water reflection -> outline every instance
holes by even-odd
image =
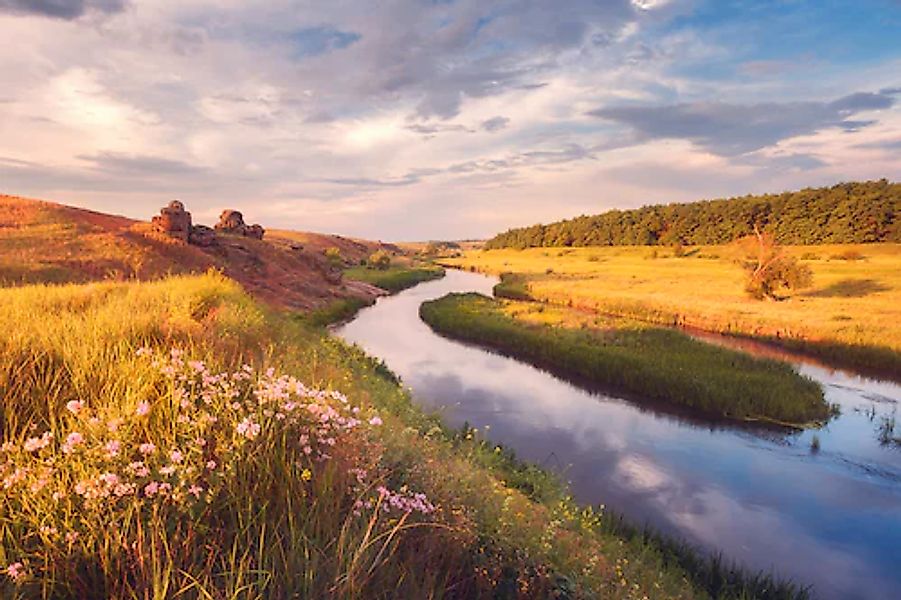
[[[417,402],[439,413],[452,425],[470,424],[488,430],[490,439],[514,448],[520,457],[561,472],[581,502],[611,505],[632,519],[687,538],[757,569],[770,569],[815,586],[816,594],[825,598],[901,598],[901,452],[880,443],[874,432],[875,415],[889,414],[901,399],[901,388],[893,383],[876,382],[806,363],[799,370],[824,384],[827,400],[841,405],[843,414],[821,430],[787,434],[764,429],[730,427],[640,408],[625,400],[582,389],[523,363],[436,336],[417,316],[420,303],[452,291],[476,291],[490,295],[495,279],[476,274],[452,271],[444,279],[419,286],[362,311],[356,319],[338,330],[338,334],[384,360],[412,389]],[[811,453],[812,435],[820,437],[820,452]]]

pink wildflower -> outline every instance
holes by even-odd
[[[261,426],[248,417],[241,421],[236,427],[237,433],[249,439],[253,439],[261,432]]]
[[[114,457],[118,455],[120,451],[121,447],[121,443],[117,440],[111,440],[104,447],[108,457]]]
[[[84,407],[83,401],[73,400],[67,403],[66,407],[68,411],[74,414],[78,414]]]
[[[369,421],[370,425],[377,426],[379,426],[383,424],[383,423],[382,419],[378,416],[373,416]]]
[[[71,432],[67,437],[62,448],[62,451],[67,454],[68,454],[74,451],[75,447],[83,443],[84,439],[81,433],[77,432]]]
[[[139,452],[143,455],[148,455],[152,454],[156,451],[156,447],[153,443],[144,443],[139,446]]]
[[[149,402],[143,401],[138,404],[135,413],[138,416],[143,416],[149,413],[150,409]]]
[[[20,562],[14,562],[7,567],[5,571],[8,577],[14,581],[18,581],[25,576],[24,565]]]
[[[170,453],[170,458],[171,462],[177,464],[181,463],[183,459],[183,453],[177,450],[172,450]]]

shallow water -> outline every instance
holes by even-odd
[[[828,402],[840,404],[842,414],[822,429],[791,433],[690,420],[577,387],[529,365],[436,335],[417,316],[420,303],[453,292],[474,291],[490,295],[495,278],[459,271],[449,271],[444,279],[419,285],[364,310],[335,333],[380,358],[412,389],[414,399],[428,410],[440,412],[448,424],[459,426],[466,422],[482,430],[494,441],[513,448],[519,457],[556,470],[570,482],[575,497],[583,503],[606,504],[639,523],[647,522],[661,530],[676,534],[754,569],[770,570],[813,588],[815,596],[823,598],[901,598],[901,447],[880,443],[879,428],[884,418],[900,417],[901,385],[862,378],[787,356],[801,372],[823,384]],[[729,338],[703,336],[713,343],[734,344]],[[810,449],[814,434],[820,439],[819,452]],[[744,347],[752,352],[767,352],[765,347]],[[901,422],[894,433],[901,435]]]

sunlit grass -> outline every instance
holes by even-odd
[[[813,270],[813,286],[779,302],[752,300],[744,294],[743,272],[732,263],[728,247],[717,246],[685,248],[681,257],[675,256],[672,248],[643,247],[534,248],[525,250],[470,251],[462,258],[442,260],[449,265],[498,274],[513,273],[520,275],[517,289],[535,299],[562,305],[627,316],[661,324],[694,326],[705,330],[771,339],[855,367],[898,373],[901,363],[901,246],[895,244],[874,244],[870,245],[789,247],[788,251]]]
[[[831,411],[818,384],[796,373],[790,366],[780,362],[754,358],[743,353],[703,343],[678,332],[613,318],[595,320],[590,329],[571,323],[575,318],[558,309],[545,311],[541,305],[493,299],[477,294],[451,294],[421,305],[420,314],[428,324],[442,334],[488,346],[559,373],[638,397],[637,401],[652,401],[687,408],[714,416],[746,420],[768,420],[797,424],[826,419]]]
[[[0,459],[0,596],[7,598],[393,598],[488,597],[509,593],[523,597],[707,597],[709,591],[654,544],[636,543],[604,531],[599,512],[577,507],[555,479],[468,433],[456,434],[416,409],[384,366],[318,330],[262,307],[222,275],[211,274],[144,283],[0,289],[0,432],[3,449]],[[310,419],[329,412],[329,422],[359,420],[354,426],[331,429]],[[319,406],[315,412],[286,406],[290,402]]]
[[[440,278],[444,275],[443,268],[422,264],[414,266],[395,265],[383,270],[365,267],[356,267],[345,270],[344,275],[345,279],[360,281],[371,284],[391,292],[397,292],[422,282]]]

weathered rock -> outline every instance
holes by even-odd
[[[254,225],[245,226],[244,235],[255,239],[262,240],[264,233],[263,227],[258,224],[252,224]]]
[[[257,224],[251,225],[245,224],[242,213],[238,211],[230,209],[226,209],[221,213],[219,221],[214,228],[220,232],[249,237],[261,240],[265,232],[264,228]]]
[[[189,241],[192,227],[191,220],[191,214],[184,210],[184,205],[179,201],[173,200],[169,205],[161,209],[160,215],[153,217],[152,224],[155,230],[159,232],[181,240],[185,242]]]
[[[214,245],[216,242],[216,233],[213,228],[203,225],[192,226],[189,238],[190,243],[198,246],[207,247]]]

